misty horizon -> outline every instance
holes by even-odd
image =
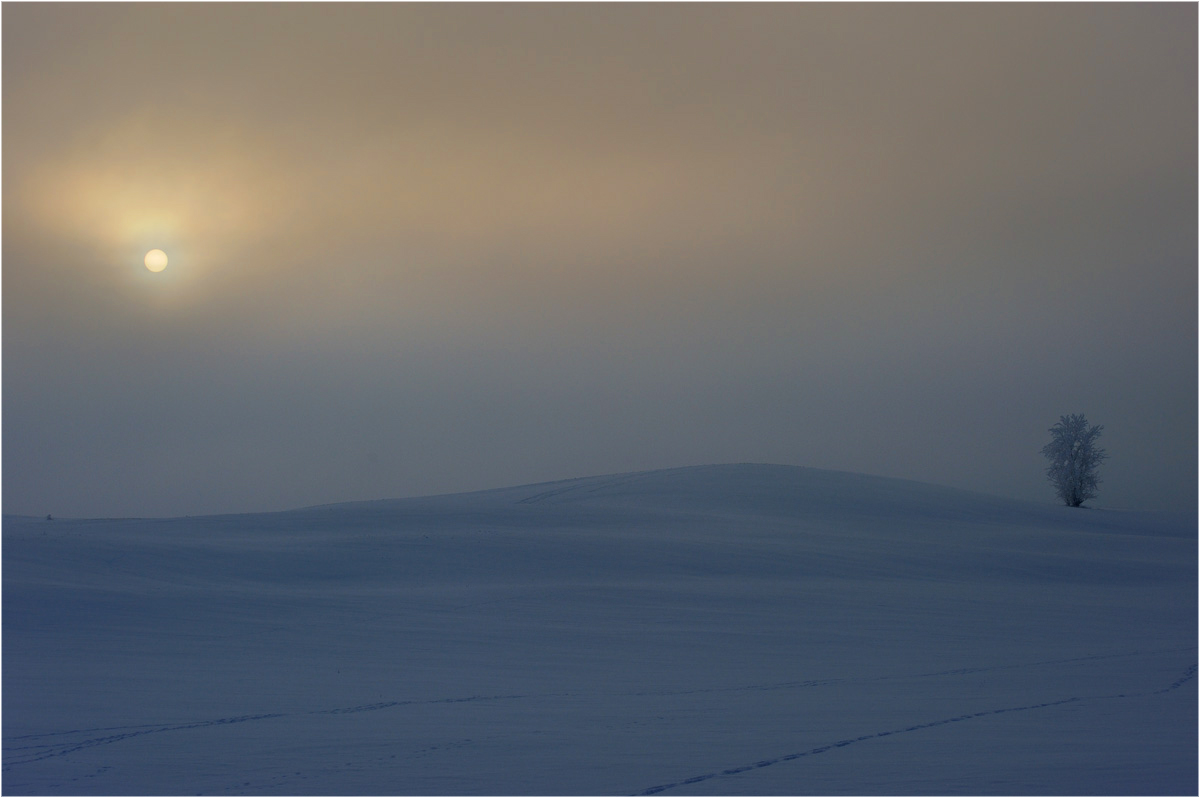
[[[1191,4],[956,5],[745,5],[31,4],[3,6],[3,512],[68,517],[173,516],[280,510],[319,504],[471,491],[578,477],[717,463],[778,463],[907,479],[1055,504],[1040,451],[1059,416],[1075,412],[1104,427],[1098,507],[1195,511],[1197,503],[1197,10]],[[144,257],[162,250],[166,268],[150,272]]]

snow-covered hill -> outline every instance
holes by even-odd
[[[912,482],[785,466],[725,465],[596,477],[457,495],[323,506],[281,513],[195,518],[49,521],[6,516],[3,531],[3,790],[8,794],[860,794],[945,793],[1196,794],[1197,517],[1030,504]]]

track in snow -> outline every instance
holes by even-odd
[[[87,748],[115,743],[131,738],[152,734],[306,715],[337,714],[348,714],[375,711],[405,705],[462,703],[467,702],[526,698],[520,695],[502,696],[475,696],[429,700],[403,700],[323,710],[294,713],[266,713],[175,724],[158,724],[145,726],[113,727],[136,729],[132,731],[61,743],[45,743],[22,746],[5,746],[6,757],[10,752],[18,752],[4,763],[5,770],[13,765],[26,764],[54,757],[63,756]],[[18,740],[82,734],[107,729],[94,729],[58,732],[51,732],[12,738]]]
[[[891,730],[879,732],[842,740],[805,751],[757,761],[751,764],[729,768],[645,789],[638,795],[652,795],[675,788],[694,784],[723,776],[731,776],[780,763],[816,755],[864,741],[900,734],[910,733],[947,724],[971,720],[978,718],[1012,712],[1028,711],[1084,701],[1116,699],[1162,694],[1179,688],[1196,677],[1198,666],[1194,664],[1178,679],[1166,688],[1142,693],[1084,697],[1077,696],[1038,704],[981,711]],[[985,669],[963,669],[952,673],[966,672],[970,673]]]
[[[9,738],[8,742],[30,741],[23,745],[5,745],[5,771],[11,767],[66,755],[88,748],[106,745],[145,735],[308,715],[356,714],[407,706],[579,696],[579,692],[511,695],[483,695],[425,700],[405,699],[342,707],[286,713],[264,713],[171,724],[150,724],[36,733]],[[1168,687],[1149,693],[1084,698],[1076,697],[1041,704],[984,711],[900,729],[866,735],[806,751],[691,778],[678,782],[651,788],[640,794],[649,794],[725,775],[730,775],[819,753],[869,739],[904,733],[988,715],[1042,708],[1076,701],[1158,694],[1174,690],[1196,677],[1196,666],[1192,666],[1182,677]],[[909,676],[882,676],[866,679],[837,678],[689,690],[611,693],[622,696],[667,696],[709,693],[794,689],[861,681],[872,681],[952,675],[962,675],[997,670],[1107,659],[1150,653],[1171,653],[1192,648],[1099,655],[997,666],[964,668]],[[74,737],[64,742],[31,742],[54,737]],[[105,731],[117,732],[79,740],[79,736]]]

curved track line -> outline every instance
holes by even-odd
[[[5,748],[6,752],[25,752],[5,761],[4,767],[30,763],[73,753],[83,749],[115,743],[127,739],[144,735],[201,728],[304,715],[347,714],[375,711],[397,706],[419,704],[444,704],[522,698],[529,697],[521,695],[508,695],[488,696],[478,695],[469,697],[428,700],[407,700],[303,712],[257,714],[175,724],[159,724],[142,727],[112,727],[117,728],[135,728],[140,730],[63,743],[47,743]],[[26,735],[19,739],[73,734],[81,732],[50,732],[39,735]]]
[[[87,748],[110,744],[143,735],[200,728],[303,715],[350,714],[377,711],[401,706],[577,696],[578,692],[564,692],[530,695],[485,695],[425,700],[399,700],[303,712],[256,714],[174,724],[149,724],[27,734],[8,739],[32,741],[39,738],[56,737],[102,731],[132,730],[78,741],[54,743],[32,743],[21,746],[4,746],[5,753],[14,752],[15,756],[4,761],[4,768],[66,755]],[[722,775],[728,775],[817,753],[875,737],[880,737],[1002,712],[1020,711],[1085,699],[1073,698],[1058,702],[990,711],[938,721],[920,726],[868,735],[852,740],[841,741],[817,749],[722,772],[709,774],[673,784],[655,788],[641,794],[650,794],[684,784],[688,784]],[[769,690],[810,687],[863,680],[835,678],[748,686],[675,691],[616,693],[628,696],[661,696],[751,690]],[[1134,652],[1130,654],[1097,655],[1060,660],[989,667],[959,669],[933,674],[919,674],[915,676],[883,676],[864,680],[871,681],[941,675],[955,675],[1002,669],[1102,659],[1156,652]],[[1157,694],[1173,691],[1197,676],[1195,665],[1171,685],[1152,694]]]
[[[637,795],[652,795],[678,787],[697,783],[722,776],[731,776],[783,762],[820,754],[836,748],[840,748],[871,739],[912,732],[943,725],[1002,713],[1028,711],[1082,701],[1133,697],[1162,694],[1178,689],[1197,676],[1197,665],[1192,665],[1182,676],[1166,688],[1150,692],[1107,696],[1073,697],[1038,704],[983,711],[871,734],[842,740],[805,751],[769,759],[760,760],[752,764],[735,767],[645,789]]]
[[[32,755],[10,760],[4,764],[6,768],[12,765],[29,763],[59,756],[63,756],[83,749],[117,742],[134,737],[156,733],[232,724],[282,717],[287,713],[270,713],[266,714],[240,716],[180,724],[159,725],[137,731],[104,736],[71,743],[37,745],[15,750],[28,750],[28,748],[50,748],[39,755]]]

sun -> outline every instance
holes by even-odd
[[[153,272],[160,272],[165,269],[168,263],[167,255],[161,249],[153,249],[145,255],[144,261],[146,268]]]

